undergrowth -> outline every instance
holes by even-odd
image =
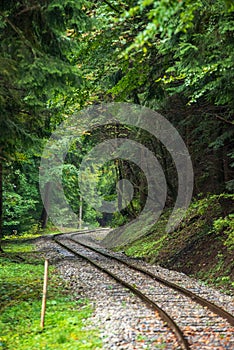
[[[125,246],[119,247],[129,256],[142,258],[151,263],[157,263],[165,267],[175,269],[186,273],[194,277],[202,279],[207,283],[221,287],[226,292],[230,292],[234,289],[233,272],[234,226],[234,217],[232,211],[234,196],[229,194],[223,194],[219,195],[211,195],[194,201],[190,206],[183,220],[180,225],[173,233],[165,233],[165,225],[171,212],[166,212],[155,224],[145,236]]]
[[[43,331],[40,326],[41,299],[42,295],[44,261],[37,258],[35,254],[31,253],[32,245],[19,243],[16,244],[8,243],[4,245],[5,254],[0,257],[0,337],[0,349],[5,350],[36,350],[40,349],[44,350],[61,349],[71,350],[84,349],[96,349],[101,348],[101,343],[99,339],[97,330],[86,330],[85,327],[92,313],[92,309],[87,301],[79,298],[78,296],[71,298],[64,282],[56,275],[53,267],[49,266],[49,280],[45,326]]]

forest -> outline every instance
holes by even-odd
[[[224,232],[229,248],[234,246],[233,190],[234,186],[233,116],[234,102],[233,95],[234,59],[233,40],[234,18],[234,5],[232,0],[99,0],[95,1],[81,0],[7,0],[0,4],[0,227],[0,240],[13,234],[20,235],[25,232],[36,232],[54,225],[45,209],[39,187],[39,174],[42,155],[48,141],[59,125],[74,115],[85,119],[85,109],[111,103],[127,103],[147,108],[158,113],[168,120],[179,133],[190,155],[194,174],[193,197],[194,208],[201,209],[202,204],[217,232]],[[85,132],[70,145],[62,167],[53,168],[52,178],[62,173],[62,183],[64,192],[69,205],[80,220],[69,225],[74,229],[83,225],[93,227],[103,226],[122,227],[138,217],[146,204],[148,193],[146,176],[138,165],[125,159],[117,158],[107,161],[97,173],[90,173],[86,182],[86,192],[93,192],[92,183],[97,183],[97,193],[108,201],[116,201],[116,182],[126,178],[134,185],[133,199],[125,208],[112,213],[106,213],[93,207],[91,203],[82,200],[81,190],[77,184],[82,158],[98,144],[108,139],[127,138],[143,145],[157,158],[166,180],[167,190],[164,211],[171,210],[175,204],[179,183],[173,158],[163,144],[147,131],[130,125],[114,123],[102,125],[100,124]],[[47,180],[44,202],[57,190]],[[64,226],[69,218],[65,209],[56,214],[63,218]],[[217,212],[208,211],[218,203],[219,207]],[[198,209],[192,220],[200,213]]]

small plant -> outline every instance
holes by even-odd
[[[233,266],[231,256],[231,252],[234,247],[234,214],[229,214],[230,208],[230,203],[234,200],[234,195],[223,193],[219,195],[211,194],[203,198],[201,196],[190,205],[184,218],[177,229],[170,233],[166,233],[165,229],[170,212],[165,211],[146,235],[124,247],[125,253],[130,256],[142,258],[151,263],[156,263],[164,267],[176,269],[204,280],[209,284],[215,285],[223,289],[224,287],[226,293],[230,293],[234,285],[231,281],[231,273]]]
[[[70,296],[65,284],[56,274],[52,266],[50,267],[47,306],[44,329],[42,330],[40,326],[40,320],[41,302],[43,279],[43,260],[35,261],[31,255],[29,259],[27,254],[34,247],[28,244],[17,242],[17,245],[12,243],[5,245],[6,256],[0,257],[0,279],[4,281],[0,286],[0,349],[6,350],[38,350],[67,349],[71,350],[82,349],[97,349],[102,347],[101,340],[99,339],[97,330],[86,330],[85,326],[88,319],[92,315],[92,310],[87,300],[73,300]],[[24,255],[24,260],[18,262],[15,258],[15,252],[19,257]]]
[[[223,218],[221,217],[215,220],[213,224],[213,225],[215,232],[223,232],[227,237],[224,244],[230,249],[234,249],[234,214],[229,214]]]

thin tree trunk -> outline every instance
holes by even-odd
[[[118,204],[118,210],[121,211],[123,200],[123,184],[124,183],[120,182],[119,187]],[[122,164],[121,160],[118,160],[118,180],[123,180],[123,173]]]
[[[82,219],[83,205],[82,197],[80,195],[80,200],[79,215],[79,229],[83,228],[82,227]]]
[[[3,169],[1,161],[0,164],[0,252],[3,252],[2,246],[3,230]]]
[[[43,207],[40,219],[40,227],[43,229],[45,229],[47,224],[48,219],[48,215],[46,210],[45,207]]]
[[[48,218],[48,214],[47,214],[49,202],[50,190],[50,182],[47,182],[45,186],[44,204],[46,204],[43,207],[40,219],[40,225],[42,229],[45,229],[47,224]],[[47,211],[46,209],[47,207]]]

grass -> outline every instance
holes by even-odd
[[[233,255],[234,243],[233,236],[234,220],[233,215],[229,213],[233,204],[234,196],[228,195],[212,195],[196,201],[189,208],[185,217],[177,229],[170,233],[165,233],[165,224],[168,218],[168,213],[165,212],[146,235],[128,244],[116,248],[116,250],[123,250],[129,256],[137,258],[142,258],[151,263],[156,263],[167,268],[183,272],[208,284],[217,287],[228,294],[233,294],[234,288],[234,270]]]
[[[98,330],[86,330],[85,328],[92,313],[92,310],[87,300],[83,300],[78,298],[72,299],[68,290],[65,284],[56,274],[52,266],[49,267],[49,283],[46,316],[44,329],[42,330],[40,326],[41,299],[42,295],[43,276],[44,262],[37,258],[35,254],[31,253],[33,246],[19,241],[17,245],[9,242],[5,244],[4,249],[6,253],[0,257],[0,350],[30,350],[43,349],[47,350],[58,349],[74,350],[81,349],[97,349],[102,347],[98,334]]]
[[[49,235],[58,234],[62,232],[57,228],[53,226],[49,225],[48,228],[44,229],[39,228],[38,225],[34,225],[29,231],[22,232],[18,232],[15,234],[7,234],[2,240],[7,242],[10,241],[14,241],[20,239],[26,239],[24,240],[30,239],[34,239],[43,235]]]

